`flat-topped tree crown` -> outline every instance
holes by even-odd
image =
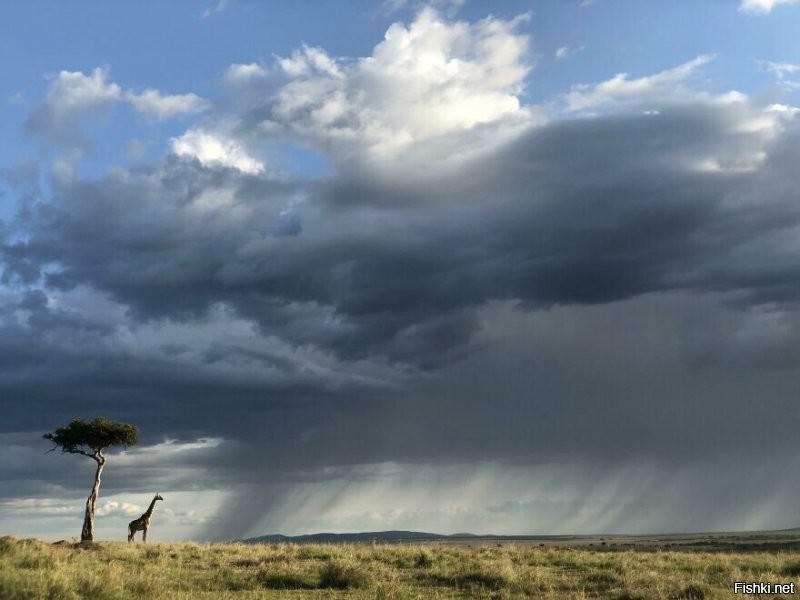
[[[46,434],[42,437],[51,441],[65,453],[83,454],[93,458],[107,448],[117,446],[128,447],[136,444],[138,440],[138,428],[134,425],[110,420],[103,417],[99,417],[89,421],[78,419],[73,420],[66,426],[58,428],[54,431]]]
[[[107,459],[103,454],[105,448],[119,446],[126,447],[134,445],[138,442],[138,428],[134,425],[110,420],[103,417],[99,417],[89,421],[78,419],[72,420],[68,425],[58,428],[52,432],[46,433],[43,437],[54,444],[53,450],[60,448],[63,453],[81,454],[94,460],[97,464],[92,490],[87,500],[83,527],[81,535],[81,541],[92,541],[94,533],[94,516],[100,485],[100,477]]]

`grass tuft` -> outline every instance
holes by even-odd
[[[433,564],[433,559],[430,553],[425,550],[421,550],[414,558],[414,566],[417,568],[421,568],[425,569],[430,568]]]
[[[496,590],[506,587],[509,584],[507,578],[501,573],[496,573],[483,570],[476,570],[459,574],[455,577],[456,587],[475,587]]]
[[[368,587],[370,580],[368,575],[359,568],[336,561],[330,561],[325,564],[322,570],[320,577],[320,587],[344,590],[348,589]]]
[[[311,574],[299,572],[283,571],[274,571],[264,569],[258,576],[258,581],[263,588],[281,590],[308,590],[320,587],[318,579]]]

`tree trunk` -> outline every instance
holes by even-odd
[[[93,541],[94,533],[94,517],[97,499],[99,495],[100,481],[100,477],[105,463],[105,459],[102,454],[98,453],[92,457],[97,463],[97,465],[93,487],[91,492],[87,499],[86,504],[85,516],[81,536],[81,542]]]

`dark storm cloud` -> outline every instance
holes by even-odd
[[[536,532],[560,530],[576,516],[564,508],[597,500],[598,488],[614,495],[603,500],[620,515],[606,530],[590,518],[572,524],[580,530],[605,531],[673,530],[687,528],[786,526],[800,518],[797,509],[769,513],[770,503],[784,486],[797,489],[791,474],[798,459],[795,433],[798,423],[794,391],[800,383],[800,324],[795,314],[749,312],[725,305],[725,299],[679,293],[649,295],[605,305],[558,307],[527,314],[504,302],[480,312],[483,326],[474,343],[480,347],[468,357],[439,371],[436,379],[390,396],[374,397],[326,412],[325,418],[304,426],[302,435],[276,446],[259,439],[253,455],[235,457],[231,469],[242,471],[249,486],[222,521],[207,530],[209,537],[248,535],[259,522],[262,531],[286,531],[279,515],[291,515],[299,485],[316,485],[309,494],[341,491],[340,502],[357,502],[357,480],[364,475],[363,464],[395,463],[440,468],[442,474],[466,463],[533,474],[541,466],[556,465],[555,484],[566,486],[574,496],[559,495],[560,520],[537,526]],[[403,481],[374,473],[371,486],[404,491]],[[441,482],[433,478],[417,482],[417,493],[435,500]],[[541,513],[507,527],[526,531],[541,520]],[[765,485],[757,491],[738,489],[751,474]],[[743,521],[753,510],[766,519],[750,526]],[[548,488],[551,482],[528,475],[533,488]],[[254,495],[268,502],[273,513],[250,501]],[[737,498],[723,510],[718,507],[726,493]],[[643,464],[633,475],[616,476],[631,465]],[[683,515],[672,503],[694,507]],[[764,326],[776,317],[776,327]]]
[[[0,465],[0,498],[82,495],[88,466],[81,456],[44,456],[49,446],[42,434],[79,416],[104,415],[140,426],[140,445],[152,448],[167,438],[184,443],[211,435],[225,438],[225,443],[203,452],[155,453],[151,461],[134,449],[127,463],[112,452],[110,471],[104,479],[106,493],[149,491],[153,489],[188,490],[237,487],[248,457],[259,456],[263,468],[275,468],[281,453],[272,451],[293,443],[307,428],[318,426],[336,410],[349,410],[355,399],[380,390],[384,382],[363,376],[364,368],[338,372],[339,365],[316,358],[318,373],[305,365],[312,357],[248,339],[226,344],[216,339],[231,339],[230,328],[238,324],[222,316],[204,319],[210,329],[205,336],[195,333],[203,322],[194,320],[191,327],[172,335],[153,324],[154,346],[130,347],[120,338],[119,319],[98,316],[90,309],[87,316],[77,310],[50,307],[43,291],[34,291],[23,295],[3,297],[0,306],[0,396],[3,400],[4,418],[0,424],[0,441],[6,450]],[[185,334],[193,341],[176,354],[173,343],[165,351],[157,341],[164,339],[184,339]]]
[[[38,203],[2,241],[3,279],[17,286],[43,280],[45,289],[3,298],[0,343],[0,387],[7,419],[0,423],[6,432],[38,431],[83,414],[101,413],[140,424],[148,445],[167,435],[184,440],[216,435],[231,442],[203,455],[202,485],[219,489],[251,484],[277,506],[284,491],[303,478],[325,481],[353,477],[359,464],[389,462],[442,465],[473,461],[533,464],[574,456],[601,468],[643,456],[674,469],[693,456],[715,457],[794,455],[792,415],[800,332],[795,312],[799,291],[795,248],[798,130],[790,124],[774,139],[764,130],[740,125],[764,115],[756,106],[698,103],[664,108],[659,114],[597,117],[558,122],[527,132],[516,142],[448,173],[370,172],[353,165],[329,181],[306,184],[211,168],[172,156],[156,167],[112,175],[97,181],[59,181],[52,201]],[[84,287],[111,296],[122,313],[111,320],[93,316],[94,296],[78,311],[51,305],[45,293],[62,298]],[[194,484],[193,458],[175,458],[163,468],[148,467],[145,480],[184,490]],[[37,484],[7,465],[1,469],[9,496],[41,493],[47,477],[68,488],[70,478],[46,470]],[[209,535],[240,535],[260,519],[266,508],[243,499],[235,521]],[[140,353],[125,345],[120,328],[156,339]],[[258,323],[248,338],[231,333],[238,321]],[[204,335],[169,328],[212,328]]]
[[[796,153],[797,133],[791,130],[770,147],[761,133],[737,129],[737,122],[758,116],[751,107],[695,105],[666,109],[659,115],[597,118],[555,123],[531,132],[511,146],[423,184],[363,178],[357,171],[305,190],[293,184],[211,170],[172,158],[157,170],[101,180],[63,184],[53,205],[42,206],[25,242],[4,245],[5,275],[31,281],[35,264],[58,263],[59,269],[46,275],[50,285],[64,289],[83,283],[110,293],[142,318],[194,316],[221,301],[295,343],[313,343],[349,358],[382,354],[394,360],[429,366],[447,349],[465,345],[476,328],[471,312],[489,299],[517,299],[532,307],[610,302],[649,292],[679,289],[741,291],[745,303],[795,302],[797,273],[785,235],[797,226],[799,214],[786,194],[796,176],[782,161],[786,153]],[[739,168],[766,147],[766,165],[752,173]],[[298,310],[304,323],[317,312],[317,325],[305,330],[291,318]],[[699,166],[710,159],[723,165],[717,172],[702,171]],[[286,212],[294,194],[308,194],[306,201]],[[749,192],[740,206],[730,200]]]
[[[118,417],[143,423],[143,443],[157,441],[165,434],[173,437],[195,433],[197,437],[207,431],[208,419],[217,413],[229,418],[214,431],[234,438],[253,429],[244,415],[264,416],[274,412],[306,410],[330,397],[375,387],[363,379],[353,379],[359,372],[341,374],[332,369],[323,375],[306,370],[304,353],[291,354],[267,343],[227,344],[215,340],[231,325],[228,319],[213,323],[205,336],[194,335],[193,348],[175,354],[173,345],[164,350],[161,346],[127,347],[115,324],[71,310],[47,307],[44,292],[34,291],[4,303],[0,312],[0,384],[6,417],[1,427],[7,432],[42,428],[42,414],[30,408],[36,405],[45,411],[51,427],[81,414],[111,409]],[[151,333],[158,339],[172,339],[157,323]],[[280,436],[280,429],[262,423],[263,431]],[[156,430],[145,425],[157,424]]]

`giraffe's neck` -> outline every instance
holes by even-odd
[[[150,518],[153,512],[156,503],[156,499],[154,496],[154,498],[151,502],[146,512],[143,516],[145,518]]]

